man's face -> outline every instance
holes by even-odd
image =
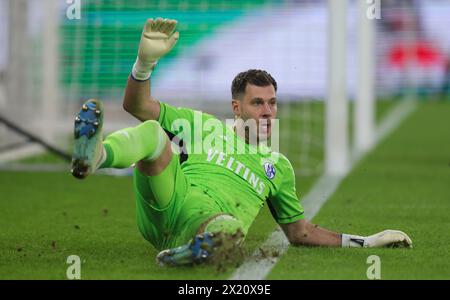
[[[253,118],[256,122],[257,128],[257,132],[250,132],[251,135],[257,135],[259,141],[267,140],[271,135],[271,120],[276,118],[277,110],[277,104],[276,93],[273,85],[263,86],[265,87],[256,86],[251,84],[247,84],[244,94],[240,100],[236,99],[232,99],[232,105],[235,116],[246,121]]]

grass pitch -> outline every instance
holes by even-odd
[[[399,229],[409,234],[414,244],[414,249],[346,249],[300,248],[290,247],[287,253],[274,268],[268,279],[367,279],[366,274],[368,266],[367,259],[369,255],[379,255],[381,262],[381,279],[450,279],[450,237],[448,233],[450,222],[448,215],[450,208],[450,121],[448,117],[450,110],[450,102],[437,102],[435,103],[420,103],[418,110],[363,160],[355,168],[343,182],[335,193],[322,208],[313,221],[324,227],[342,232],[369,235],[385,229]]]
[[[405,230],[413,240],[415,249],[339,249],[290,247],[269,275],[268,279],[366,279],[367,261],[369,255],[378,255],[381,260],[381,279],[450,279],[450,238],[448,234],[450,202],[450,135],[450,102],[420,103],[418,110],[361,162],[357,165],[313,220],[324,227],[342,232],[368,235],[387,228]],[[75,180],[68,172],[11,172],[1,171],[0,176],[0,279],[66,279],[67,261],[68,255],[78,255],[81,259],[81,279],[225,279],[231,276],[234,268],[220,274],[213,266],[201,266],[194,268],[163,268],[155,265],[156,250],[140,236],[136,225],[131,178],[94,175],[83,181]],[[249,254],[260,246],[276,225],[265,207],[253,224],[245,243],[245,250]],[[315,177],[298,178],[297,187],[300,198],[313,185]]]

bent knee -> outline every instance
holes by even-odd
[[[141,173],[147,176],[155,176],[159,175],[168,167],[172,160],[177,161],[177,158],[173,154],[171,148],[170,142],[167,138],[164,148],[161,154],[156,159],[152,160],[144,159],[146,160],[141,160],[135,165]]]

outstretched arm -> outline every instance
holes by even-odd
[[[386,230],[376,234],[367,237],[347,234],[341,234],[327,230],[302,219],[292,223],[280,225],[291,244],[299,246],[317,246],[340,247],[412,247],[412,241],[406,234],[400,231],[392,230]]]
[[[293,223],[285,224],[280,225],[287,237],[291,244],[295,245],[312,246],[318,246],[341,247],[341,235],[339,234],[322,228],[317,225],[312,224],[304,219],[297,221]]]
[[[159,59],[170,51],[175,45],[179,37],[179,33],[175,31],[177,21],[173,20],[159,18],[155,20],[149,18],[144,27],[140,41],[138,55],[131,74],[128,79],[123,102],[123,108],[135,117],[142,121],[147,120],[154,120],[158,119],[160,111],[160,106],[157,100],[151,97],[150,82],[150,76]]]

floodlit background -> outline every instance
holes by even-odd
[[[448,234],[440,231],[450,225],[445,213],[449,209],[450,115],[450,1],[438,0],[368,1],[362,0],[311,1],[303,0],[162,0],[158,1],[118,0],[75,0],[71,3],[61,0],[0,0],[0,278],[65,278],[65,258],[75,253],[86,259],[84,278],[229,278],[234,270],[219,274],[208,267],[169,273],[154,265],[155,250],[139,236],[135,221],[130,171],[117,172],[107,171],[81,182],[72,178],[68,170],[72,143],[73,118],[81,103],[90,98],[98,98],[105,102],[105,133],[139,123],[121,108],[126,82],[136,57],[142,27],[147,18],[163,17],[177,19],[180,39],[174,50],[161,60],[152,76],[152,92],[156,99],[178,106],[186,106],[212,113],[222,119],[231,118],[231,81],[237,73],[252,68],[266,69],[277,80],[281,131],[280,149],[291,161],[296,173],[298,197],[303,199],[322,176],[339,176],[344,180],[313,220],[328,228],[341,232],[368,234],[391,227],[409,232],[417,247],[413,251],[376,250],[382,258],[384,278],[450,278],[449,265],[443,258],[449,254],[448,241],[440,240]],[[367,251],[290,248],[265,278],[275,279],[332,278],[365,278]],[[248,255],[257,250],[275,227],[268,210],[263,209],[246,241]],[[345,13],[333,24],[333,12],[340,11]],[[409,268],[410,260],[417,261],[417,266]]]

